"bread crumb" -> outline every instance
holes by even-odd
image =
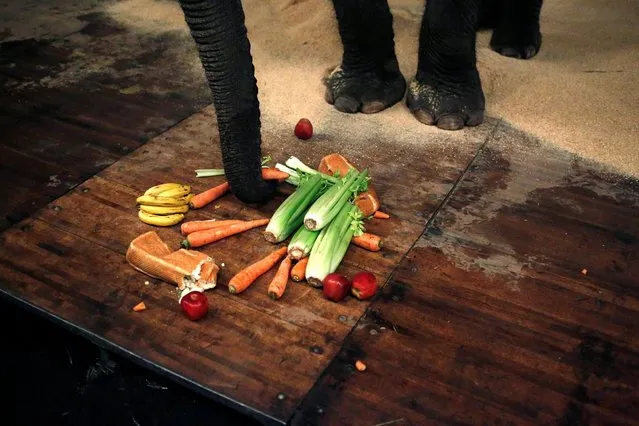
[[[583,275],[587,275],[588,274],[588,270],[584,268],[584,269],[581,270],[581,274]]]
[[[365,371],[367,367],[366,366],[362,361],[358,360],[357,360],[355,364],[355,366],[358,371]]]

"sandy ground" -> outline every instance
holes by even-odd
[[[488,116],[500,118],[548,142],[627,174],[639,176],[639,103],[633,89],[639,88],[639,27],[636,22],[639,11],[639,2],[632,0],[546,0],[542,15],[543,44],[540,54],[528,62],[503,57],[488,49],[489,31],[478,36],[478,64],[487,100]],[[354,116],[339,113],[325,103],[320,79],[325,69],[340,62],[341,46],[331,5],[328,0],[243,0],[258,82],[265,141],[289,131],[300,117],[305,116],[313,121],[317,134],[366,146],[367,134],[379,133],[397,145],[423,143],[443,131],[418,123],[410,114],[403,103],[379,114]],[[181,9],[173,0],[129,0],[101,3],[91,0],[83,0],[80,5],[88,10],[102,9],[121,24],[135,28],[139,33],[187,32]],[[410,77],[415,73],[417,58],[417,40],[423,5],[423,0],[389,0],[394,16],[397,55],[404,75]],[[47,15],[36,11],[38,2],[26,2],[34,4],[32,14],[21,13],[8,26],[15,38],[28,35],[47,36],[70,32],[83,24],[70,18],[64,26],[49,24]],[[201,66],[191,47],[184,55],[195,80],[203,78]],[[67,13],[77,13],[77,5],[74,1]],[[466,139],[454,136],[453,141]]]

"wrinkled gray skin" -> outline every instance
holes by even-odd
[[[528,60],[537,53],[542,42],[538,21],[543,0],[427,0],[421,28],[417,73],[408,86],[401,72],[395,55],[391,13],[386,0],[332,0],[343,46],[342,64],[324,78],[327,102],[344,113],[375,113],[391,106],[406,97],[407,106],[419,121],[446,130],[455,130],[480,124],[484,116],[484,97],[476,64],[475,43],[476,31],[481,26],[494,28],[490,46],[502,55]],[[274,191],[274,184],[262,180],[260,163],[261,153],[260,111],[257,95],[257,84],[240,0],[179,0],[192,36],[197,46],[211,91],[217,116],[224,169],[233,193],[245,203],[260,203],[270,198]]]

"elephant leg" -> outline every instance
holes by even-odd
[[[394,38],[391,15],[387,0],[332,0],[338,22],[339,33],[343,44],[343,56],[341,65],[337,67],[324,78],[326,89],[325,97],[328,103],[333,104],[338,111],[349,113],[375,113],[393,105],[403,99],[406,89],[406,82],[399,69],[394,48]]]
[[[480,124],[483,120],[485,101],[477,68],[475,47],[480,8],[480,0],[428,0],[421,26],[418,65],[416,76],[410,83],[407,96],[407,105],[419,121],[430,125],[434,124],[445,130],[455,130]]]
[[[263,202],[273,194],[275,189],[274,184],[263,180],[261,174],[261,146],[260,113],[257,95],[257,87],[242,6],[240,0],[179,0],[192,36],[197,46],[202,65],[212,94],[218,125],[225,176],[229,183],[232,191],[242,202],[253,203]]]
[[[541,46],[542,37],[540,30],[540,14],[543,0],[520,0],[514,1],[502,0],[499,12],[499,18],[496,24],[490,43],[491,48],[502,55],[522,59],[529,59],[537,54]]]

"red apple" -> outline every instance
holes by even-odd
[[[349,292],[351,287],[351,283],[348,279],[341,275],[336,273],[332,273],[327,275],[323,281],[323,292],[326,298],[335,302],[341,301]]]
[[[359,272],[353,276],[351,293],[357,298],[361,300],[370,298],[370,297],[374,296],[377,291],[378,286],[376,276],[369,272]]]
[[[301,118],[295,127],[294,133],[298,138],[303,140],[307,140],[311,138],[313,134],[313,127],[310,121],[305,118]]]
[[[208,299],[206,295],[202,292],[196,291],[192,291],[187,294],[181,299],[180,304],[183,311],[187,318],[193,321],[199,320],[207,314],[208,310]]]

